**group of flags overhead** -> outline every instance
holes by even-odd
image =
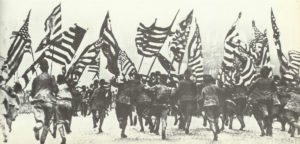
[[[101,50],[107,61],[107,68],[110,73],[127,77],[138,72],[134,64],[125,51],[121,49],[112,31],[109,13],[107,13],[103,22],[98,39],[91,44],[85,47],[78,57],[74,57],[85,35],[86,30],[76,24],[63,32],[62,25],[61,4],[58,4],[44,22],[46,35],[41,41],[35,53],[41,53],[37,59],[34,59],[31,44],[31,40],[28,31],[30,12],[29,12],[24,24],[18,32],[13,32],[14,39],[9,49],[5,63],[9,69],[7,82],[16,72],[23,58],[23,55],[27,52],[31,53],[34,61],[21,76],[27,86],[30,80],[35,75],[37,75],[38,62],[43,59],[47,59],[66,68],[67,65],[72,65],[64,74],[66,79],[71,79],[78,82],[86,68],[91,72],[95,73],[95,77],[99,77]],[[138,54],[146,58],[155,57],[153,64],[157,59],[168,74],[172,78],[178,79],[178,75],[171,73],[177,70],[172,66],[174,62],[178,62],[178,74],[180,74],[180,67],[183,61],[185,52],[187,52],[187,65],[191,70],[198,86],[203,82],[204,73],[202,47],[199,24],[194,19],[195,30],[189,38],[193,21],[193,10],[188,14],[185,19],[179,22],[175,32],[172,32],[172,28],[179,11],[178,11],[170,25],[166,27],[160,27],[156,25],[157,19],[148,27],[141,22],[137,29],[137,34],[135,40]],[[241,12],[236,21],[227,33],[224,43],[224,58],[218,76],[218,80],[226,85],[250,85],[254,80],[258,78],[258,71],[264,66],[270,66],[270,57],[268,40],[266,31],[262,32],[257,28],[253,20],[252,26],[254,31],[254,39],[250,42],[249,46],[241,40],[237,26],[238,22],[241,18]],[[300,52],[291,50],[288,54],[289,60],[284,55],[281,48],[279,29],[278,29],[273,11],[271,11],[271,20],[273,32],[273,36],[280,63],[280,71],[282,76],[286,81],[295,82],[299,75],[300,65]],[[161,49],[167,43],[168,48],[173,54],[173,58],[171,62],[161,53]]]
[[[237,25],[242,15],[240,12],[237,19],[231,28],[228,32],[225,38],[224,45],[224,56],[221,68],[218,75],[218,81],[225,85],[242,85],[247,86],[249,85],[258,78],[258,70],[264,66],[269,66],[270,62],[269,49],[268,41],[266,35],[260,32],[255,25],[255,23],[253,20],[252,26],[253,26],[255,38],[251,42],[249,47],[243,42],[239,36]]]
[[[179,11],[178,11],[171,24],[167,27],[163,28],[156,25],[156,21],[149,27],[144,26],[141,22],[137,30],[136,40],[135,38],[138,54],[144,57],[155,57],[152,64],[155,62],[156,58],[158,59],[161,65],[166,71],[171,78],[172,76],[171,71],[176,71],[176,69],[173,67],[173,63],[176,62],[178,63],[178,67],[177,72],[180,73],[180,67],[182,63],[188,42],[189,38],[189,34],[191,29],[191,25],[193,20],[193,11],[190,12],[187,17],[180,22],[177,27],[175,32],[172,32],[171,30]],[[188,66],[192,69],[194,77],[195,77],[198,85],[203,81],[203,67],[202,48],[199,27],[197,23],[195,33],[191,39],[189,46],[188,44],[189,49]],[[173,58],[171,62],[165,57],[163,55],[160,51],[166,42],[169,37],[168,46],[169,50],[173,53]],[[151,66],[149,72],[150,72],[152,67]]]

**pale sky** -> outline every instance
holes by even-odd
[[[239,26],[239,30],[242,38],[245,42],[253,37],[253,31],[251,25],[251,21],[255,19],[257,27],[262,31],[267,29],[271,54],[271,59],[275,73],[278,73],[278,63],[277,56],[272,37],[273,32],[271,26],[270,11],[272,6],[281,35],[281,40],[283,51],[286,55],[289,50],[300,50],[300,0],[197,0],[62,0],[62,21],[64,31],[75,23],[88,30],[81,44],[79,52],[89,44],[98,39],[100,29],[107,11],[109,11],[112,25],[113,32],[121,48],[126,51],[129,56],[138,68],[141,58],[137,53],[134,39],[135,39],[138,24],[141,22],[148,26],[157,18],[157,25],[164,27],[169,25],[174,17],[178,9],[181,9],[172,29],[175,30],[178,23],[185,18],[192,9],[194,10],[194,17],[199,25],[203,46],[204,59],[205,65],[204,64],[205,73],[209,73],[210,68],[215,68],[221,63],[223,54],[223,46],[225,35],[237,17],[239,12],[242,12],[242,17]],[[44,21],[52,11],[54,7],[61,2],[57,0],[0,0],[0,55],[5,57],[12,40],[10,37],[12,31],[18,31],[23,24],[29,10],[31,9],[31,15],[29,25],[29,31],[32,41],[32,46],[34,51],[45,34],[44,29]],[[32,62],[31,56],[26,53],[18,72],[20,76]],[[105,68],[106,64],[104,56],[101,59],[101,74],[108,80],[110,76]],[[149,58],[144,62],[141,72],[146,74],[153,59]],[[81,82],[89,85],[91,75],[85,74]],[[171,61],[172,58],[168,50],[165,46],[161,52]],[[164,72],[157,60],[153,71],[160,70]],[[53,73],[60,73],[60,69],[55,69]],[[180,70],[184,71],[184,67]]]

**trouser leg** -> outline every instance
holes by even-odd
[[[166,133],[167,123],[168,109],[164,110],[163,110],[161,115],[162,129],[162,139],[166,139]]]
[[[93,123],[93,127],[96,128],[97,126],[98,121],[97,110],[92,110],[92,115]]]
[[[8,138],[7,140],[7,132],[6,119],[4,115],[0,115],[0,130],[2,133],[4,139],[3,142],[7,142]]]

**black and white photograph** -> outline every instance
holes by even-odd
[[[300,0],[0,0],[0,143],[9,144],[134,144],[300,144]]]

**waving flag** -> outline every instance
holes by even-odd
[[[263,34],[256,26],[254,21],[253,20],[252,25],[254,32],[255,38],[251,41],[249,47],[250,45],[250,52],[253,57],[255,61],[256,66],[261,68],[261,67],[265,66],[269,66],[270,64],[270,57],[268,41],[266,30],[265,31]]]
[[[8,76],[8,77],[6,81],[9,81],[10,79],[15,73],[19,67],[20,64],[23,59],[23,57],[24,53],[29,52],[31,53],[31,41],[30,36],[28,32],[28,28],[30,15],[30,10],[29,12],[25,21],[25,22],[18,32],[13,32],[13,34],[14,40],[9,49],[7,54],[7,58],[4,63],[4,64],[8,66],[8,71],[9,69]]]
[[[102,50],[104,55],[107,59],[107,64],[106,68],[112,73],[115,75],[117,75],[119,74],[118,65],[118,56],[120,49],[118,44],[112,32],[111,23],[111,22],[108,11],[107,14],[101,28],[100,32],[100,36],[102,39],[102,40],[100,44],[101,50]]]
[[[63,35],[62,34],[62,24],[61,7],[61,3],[54,8],[52,12],[47,18],[44,23],[45,27],[44,30],[45,30],[47,34],[43,40],[41,41],[40,45],[36,50],[36,52],[38,52],[42,50],[48,46],[50,44],[56,43],[60,43],[62,39]]]
[[[185,19],[179,23],[179,27],[176,31],[172,38],[171,43],[170,41],[169,47],[172,52],[174,55],[174,60],[179,63],[179,67],[180,66],[184,56],[185,51],[185,47],[186,47],[190,30],[190,26],[192,22],[193,12],[192,10]]]
[[[172,22],[168,27],[160,27],[156,26],[156,18],[153,24],[149,27],[146,27],[144,24],[140,23],[138,28],[137,31],[137,35],[135,40],[137,48],[139,54],[146,57],[151,57],[155,55],[155,54],[159,52],[167,38],[170,34],[171,33],[171,29],[175,20],[177,16],[178,12],[177,13]]]
[[[137,71],[134,64],[131,60],[127,55],[125,51],[120,50],[119,52],[118,59],[118,64],[120,65],[120,69],[121,73],[125,76],[129,76],[127,75],[132,74],[137,73]]]
[[[238,21],[241,17],[241,13],[240,12],[238,18],[231,28],[227,34],[225,38],[224,51],[224,57],[221,70],[219,72],[218,78],[219,82],[220,82],[226,85],[242,85],[247,86],[251,84],[257,77],[257,70],[253,57],[247,48],[246,44],[242,42],[241,38],[239,37],[239,33],[236,28],[236,25]]]
[[[47,45],[50,47],[44,51],[43,56],[48,59],[51,59],[52,61],[62,65],[70,64],[70,63],[79,47],[82,40],[86,32],[86,30],[81,27],[77,25],[74,27],[69,28],[69,30],[64,32],[63,35],[63,39],[58,43],[54,43]]]
[[[202,50],[202,46],[200,34],[199,27],[197,23],[196,24],[196,29],[190,43],[188,47],[188,66],[191,68],[192,72],[196,79],[196,84],[198,85],[202,83],[203,81],[203,61]]]
[[[292,71],[297,69],[295,63],[297,60],[295,61],[295,58],[297,57],[292,57],[297,55],[297,51],[296,53],[292,51],[289,53],[290,59],[290,63],[288,60],[285,56],[282,51],[280,39],[280,34],[279,29],[276,23],[276,19],[274,15],[272,8],[271,11],[271,21],[273,32],[273,37],[276,49],[277,49],[277,54],[279,59],[280,65],[280,72],[283,79],[290,82],[295,82],[296,78],[298,77],[297,74],[299,72],[299,68],[297,73],[295,73]],[[293,60],[294,62],[292,62]]]

